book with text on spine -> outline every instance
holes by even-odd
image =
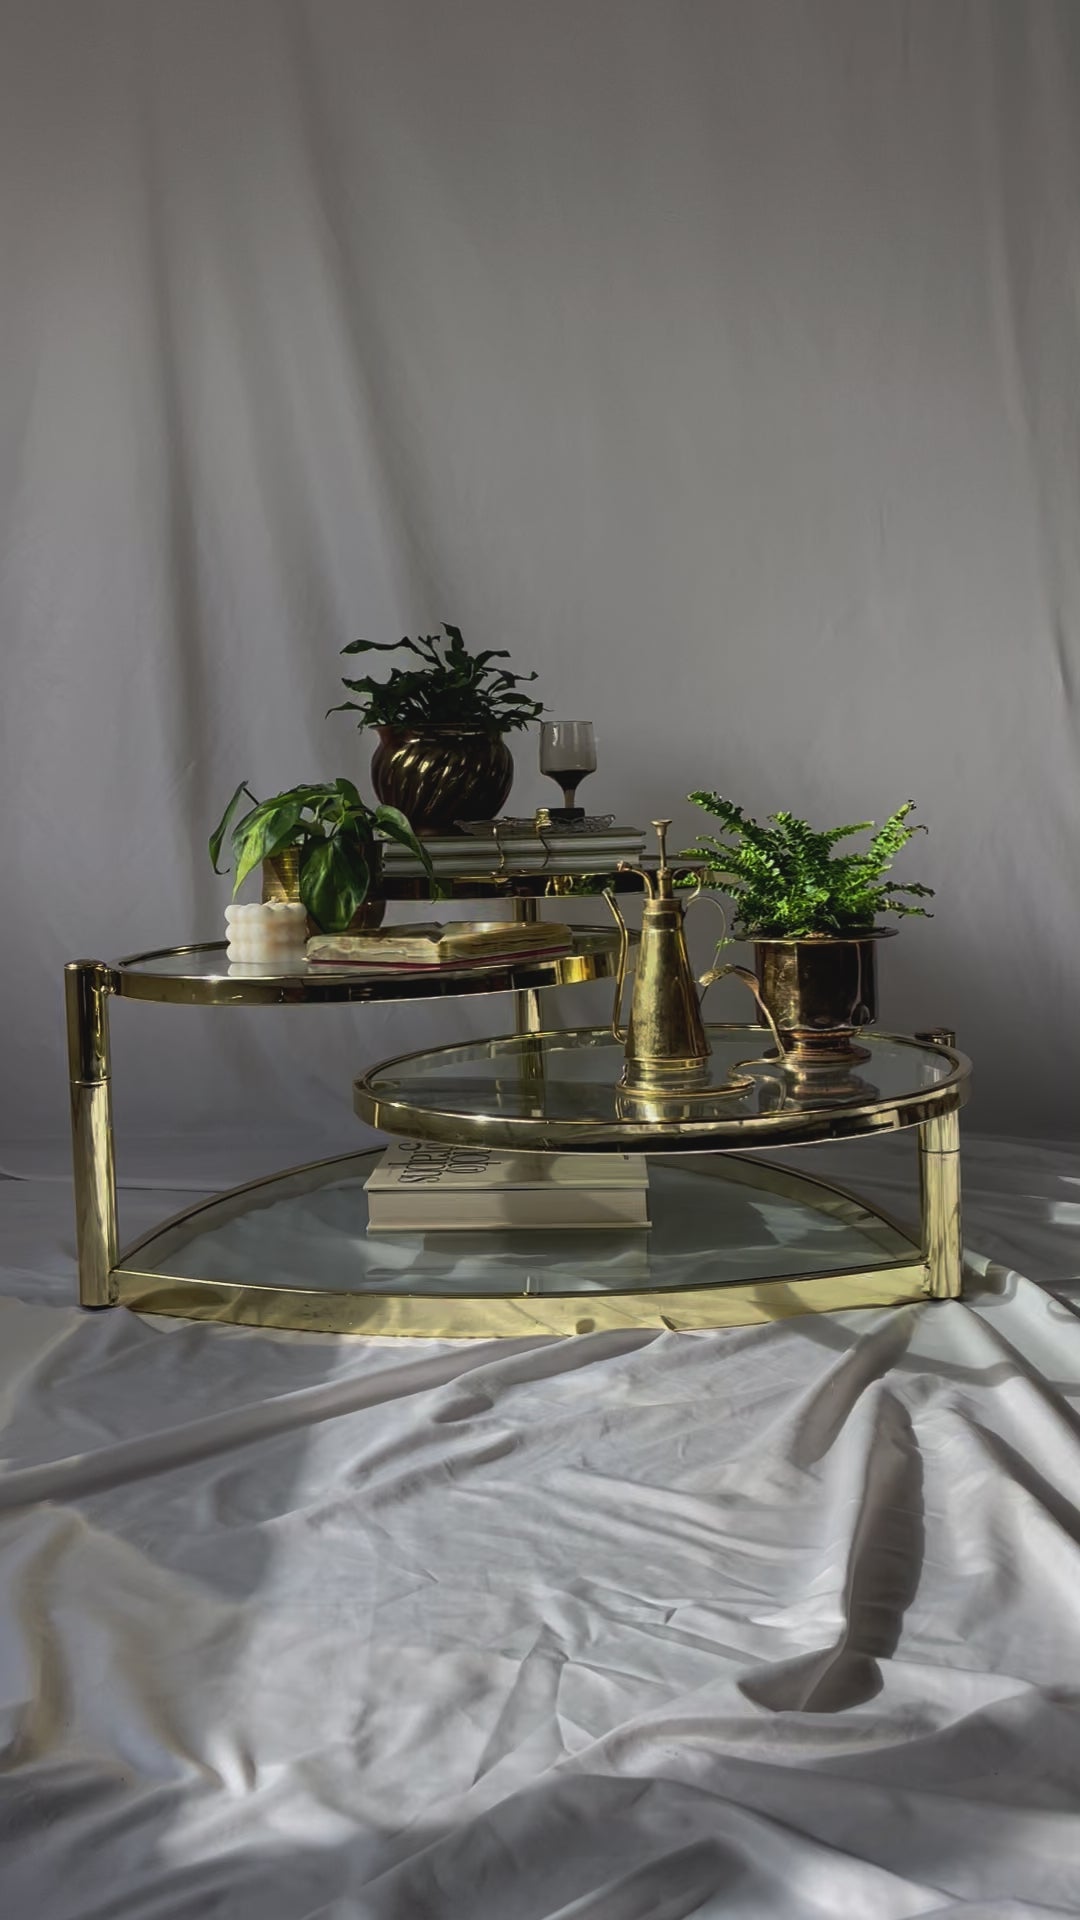
[[[389,1146],[366,1183],[369,1230],[375,1232],[498,1229],[622,1229],[648,1227],[648,1174],[642,1154],[516,1154],[482,1147],[454,1146],[399,1140]]]

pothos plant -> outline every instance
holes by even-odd
[[[789,811],[776,812],[763,823],[748,816],[741,807],[713,792],[695,791],[688,798],[721,823],[716,834],[705,834],[681,857],[695,862],[702,878],[732,899],[735,909],[729,939],[788,939],[843,934],[855,936],[872,930],[880,913],[926,916],[926,909],[912,901],[932,897],[933,889],[918,883],[896,883],[891,877],[892,860],[923,827],[908,823],[915,803],[907,800],[878,829],[872,820],[818,831]],[[873,836],[860,852],[838,853],[834,850],[844,841],[866,831]],[[686,873],[679,878],[682,885],[697,885],[697,873]]]
[[[379,872],[379,839],[395,839],[420,859],[430,878],[432,871],[430,857],[403,813],[391,806],[368,807],[351,780],[340,778],[328,783],[296,786],[260,804],[244,780],[239,784],[209,841],[209,853],[215,872],[228,871],[218,866],[227,833],[234,867],[233,898],[247,877],[262,861],[293,847],[299,849],[299,895],[314,922],[327,934],[345,931],[366,899]],[[234,815],[244,796],[253,804],[232,824]]]
[[[359,698],[347,700],[329,711],[350,711],[360,714],[358,725],[410,731],[439,726],[499,733],[526,727],[543,712],[543,705],[522,691],[525,685],[537,678],[536,672],[521,676],[491,663],[510,658],[506,649],[486,649],[474,654],[467,649],[459,627],[444,624],[444,633],[384,644],[358,639],[342,649],[343,654],[394,653],[404,650],[418,660],[418,666],[393,667],[384,681],[370,676],[342,680],[346,688]]]

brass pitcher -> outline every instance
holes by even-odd
[[[620,862],[620,870],[640,873],[645,889],[639,952],[628,1029],[621,1028],[621,1015],[629,948],[629,929],[612,892],[604,893],[620,931],[620,951],[612,1025],[613,1037],[625,1046],[625,1061],[621,1085],[646,1091],[683,1091],[708,1085],[710,1050],[685,941],[683,901],[675,896],[672,870],[667,862],[666,837],[670,820],[653,821],[659,840],[659,865],[655,872]]]
[[[603,894],[621,932],[611,1034],[626,1048],[620,1088],[640,1094],[736,1093],[745,1089],[752,1081],[733,1070],[718,1082],[710,1071],[710,1047],[685,941],[685,910],[702,892],[701,880],[685,903],[675,895],[673,872],[667,862],[666,837],[671,820],[652,821],[659,839],[659,863],[655,872],[620,862],[620,871],[640,873],[645,889],[641,935],[629,1025],[624,1031],[621,1021],[630,939],[628,926],[612,891]],[[781,1055],[783,1051],[774,1021],[762,1001],[756,977],[742,966],[728,965],[702,977],[703,988],[724,977],[736,977],[751,990]]]

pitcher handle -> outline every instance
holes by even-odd
[[[780,1060],[784,1059],[787,1052],[772,1014],[762,996],[759,982],[756,975],[749,969],[734,963],[729,963],[718,969],[714,968],[700,978],[699,984],[702,989],[702,998],[711,985],[727,976],[735,977],[748,987],[753,994],[759,1010],[770,1032]]]
[[[603,895],[619,929],[619,949],[614,1002],[611,1021],[611,1035],[618,1043],[625,1044],[628,1035],[621,1025],[621,1012],[627,974],[630,938],[628,926],[611,889],[605,889]]]

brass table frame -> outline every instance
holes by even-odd
[[[750,1146],[834,1139],[914,1127],[918,1133],[920,1228],[917,1242],[880,1210],[815,1177],[749,1160],[733,1177],[803,1198],[825,1212],[854,1207],[903,1240],[908,1251],[865,1267],[703,1287],[584,1294],[446,1295],[352,1293],[167,1276],[139,1266],[138,1254],[156,1235],[220,1202],[289,1179],[284,1172],[190,1210],[120,1255],[111,1105],[108,1004],[113,997],[205,1006],[341,1003],[505,991],[514,993],[517,1032],[539,1036],[539,988],[612,976],[617,946],[615,935],[599,929],[577,929],[575,954],[463,975],[409,976],[271,975],[183,974],[185,954],[224,951],[222,942],[142,954],[111,965],[92,960],[75,961],[65,969],[80,1303],[91,1308],[125,1304],[137,1310],[244,1325],[346,1333],[444,1338],[581,1333],[623,1327],[690,1329],[752,1324],[801,1314],[959,1297],[963,1288],[958,1114],[968,1095],[969,1063],[952,1047],[953,1035],[940,1028],[905,1043],[934,1046],[948,1057],[951,1071],[943,1081],[914,1093],[819,1114],[814,1126],[759,1128]],[[176,958],[176,974],[139,973],[140,962]],[[534,917],[536,892],[514,899],[517,918]],[[701,1150],[741,1151],[733,1137],[701,1141]],[[428,1137],[469,1137],[456,1116],[450,1129]],[[576,1143],[599,1150],[616,1143],[598,1137]],[[472,1129],[472,1138],[484,1137],[482,1121]]]
[[[252,1196],[289,1197],[288,1189],[301,1182],[307,1192],[379,1157],[376,1151],[332,1158],[264,1178],[202,1202],[158,1226],[129,1248],[116,1271],[120,1302],[137,1311],[254,1327],[338,1334],[446,1339],[581,1335],[627,1328],[686,1331],[752,1324],[851,1307],[889,1307],[928,1297],[927,1264],[902,1226],[829,1182],[773,1163],[724,1155],[723,1177],[771,1195],[800,1201],[838,1224],[854,1227],[881,1248],[876,1266],[705,1286],[542,1294],[526,1290],[478,1294],[377,1293],[190,1277],[155,1270],[145,1262],[150,1249],[204,1216],[242,1214]],[[716,1173],[718,1155],[697,1168],[703,1175]]]
[[[251,969],[229,975],[224,941],[149,951],[109,964],[94,960],[78,960],[65,967],[65,982],[77,1247],[80,1305],[105,1308],[122,1302],[112,1115],[109,1004],[115,998],[206,1007],[381,1003],[508,992],[514,995],[517,1030],[534,1031],[539,1025],[539,990],[614,976],[619,942],[613,930],[575,927],[575,951],[545,958],[513,961],[457,972],[375,975],[329,968],[283,973]],[[211,953],[223,955],[222,971],[205,974],[184,971],[185,956]],[[145,962],[169,959],[177,960],[175,973],[139,972]],[[515,901],[516,918],[535,919],[536,900]]]

